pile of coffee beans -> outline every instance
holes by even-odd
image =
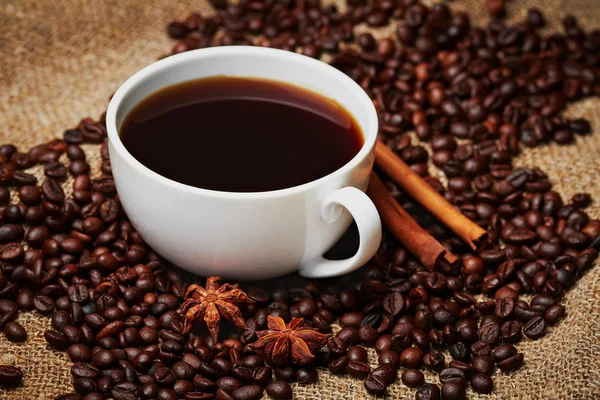
[[[242,331],[223,325],[218,343],[200,325],[190,334],[183,334],[182,316],[177,313],[190,280],[149,248],[125,217],[116,192],[107,153],[105,121],[87,118],[60,138],[25,151],[8,144],[0,146],[0,326],[9,341],[26,341],[27,333],[15,319],[24,310],[48,316],[51,326],[44,334],[50,348],[65,351],[72,361],[73,392],[56,399],[186,399],[249,400],[261,398],[264,391],[274,399],[292,399],[291,383],[310,384],[318,381],[317,367],[363,380],[366,392],[383,395],[389,385],[398,380],[415,390],[415,399],[465,399],[467,390],[488,394],[494,389],[493,374],[517,370],[527,357],[515,346],[520,340],[538,340],[566,314],[559,298],[592,266],[600,247],[600,221],[590,219],[584,210],[592,199],[582,193],[565,202],[540,168],[514,168],[513,159],[521,145],[534,146],[551,141],[564,144],[591,131],[589,122],[560,115],[569,102],[600,93],[600,31],[585,33],[571,16],[563,20],[565,34],[539,35],[545,17],[537,10],[530,10],[526,20],[511,26],[493,18],[486,27],[474,27],[465,13],[453,13],[442,3],[429,8],[413,0],[348,0],[346,13],[315,0],[211,0],[217,15],[206,17],[196,14],[170,24],[167,33],[177,41],[172,53],[210,46],[244,44],[275,47],[316,57],[329,54],[331,64],[359,83],[371,96],[380,114],[380,138],[463,213],[489,231],[491,245],[475,253],[392,184],[385,182],[395,197],[433,235],[462,260],[458,265],[441,264],[431,273],[387,234],[376,256],[358,272],[336,281],[305,281],[297,277],[264,287],[243,286],[254,303],[243,310],[248,330]],[[336,320],[340,327],[308,366],[274,366],[248,346],[257,340],[256,332],[267,328],[267,315],[284,318],[301,317],[307,326],[329,333]],[[81,143],[98,143],[103,161],[100,176],[92,178]],[[354,26],[363,23],[375,28],[397,23],[394,37],[377,39],[368,32],[355,36]],[[19,385],[23,375],[16,367],[0,366],[0,388]],[[432,161],[447,177],[447,185],[428,175],[429,154],[425,144],[433,149]],[[45,167],[42,181],[24,171],[39,163]],[[372,370],[365,347],[376,349],[378,366]],[[61,185],[68,175],[73,176],[72,195],[66,196]],[[425,381],[424,369],[438,373],[440,384]],[[421,144],[413,143],[407,131],[414,131]]]

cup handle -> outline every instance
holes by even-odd
[[[354,187],[344,187],[333,192],[326,197],[322,205],[321,214],[322,220],[327,223],[333,223],[339,220],[343,213],[343,208],[349,211],[357,224],[359,235],[359,247],[355,255],[350,258],[341,260],[329,260],[319,256],[300,267],[299,274],[304,277],[315,278],[333,277],[351,272],[365,264],[377,252],[382,236],[381,221],[375,205],[365,193]]]

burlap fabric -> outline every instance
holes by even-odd
[[[63,129],[75,126],[83,116],[97,117],[106,107],[108,98],[129,75],[168,52],[171,45],[164,28],[173,18],[183,18],[191,11],[211,12],[205,0],[168,1],[164,0],[19,0],[0,0],[0,143],[11,142],[24,148],[61,136]],[[522,399],[600,399],[600,268],[595,267],[564,297],[568,316],[544,338],[536,342],[525,340],[517,346],[526,356],[525,366],[513,374],[495,373],[496,390],[489,396],[474,396],[470,398]],[[600,218],[600,100],[595,99],[574,105],[567,111],[570,116],[583,116],[591,120],[596,132],[567,147],[551,145],[525,151],[518,161],[522,165],[542,167],[566,199],[580,191],[589,191],[596,200],[591,209],[592,217]],[[29,339],[23,344],[10,343],[0,334],[0,364],[18,365],[25,372],[24,387],[11,391],[0,391],[1,399],[49,399],[59,394],[71,391],[70,362],[66,354],[49,349],[43,337],[44,330],[51,326],[49,319],[34,312],[19,315],[19,320],[28,331]],[[526,7],[535,6],[545,10],[551,30],[558,28],[560,17],[570,13],[577,15],[585,29],[600,28],[600,4],[595,0],[530,0],[510,2],[509,9],[510,18],[523,18]],[[297,399],[345,399],[368,398],[361,381],[322,372],[318,384],[294,387]],[[485,18],[482,0],[464,0],[450,3],[453,9],[467,10],[478,23]],[[388,388],[390,398],[414,398],[414,390],[397,383]],[[97,147],[88,146],[88,156],[96,172],[99,164]],[[438,382],[434,376],[428,376],[428,382]],[[371,361],[376,362],[372,352]]]

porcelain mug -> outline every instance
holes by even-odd
[[[111,165],[120,201],[134,227],[153,249],[173,264],[200,275],[242,279],[265,279],[287,274],[297,270],[304,277],[331,277],[347,273],[363,265],[375,254],[381,239],[381,224],[376,208],[365,193],[374,159],[374,147],[378,130],[378,120],[373,103],[361,87],[340,71],[320,61],[282,50],[243,46],[230,46],[195,50],[165,58],[137,72],[120,87],[110,101],[106,117]],[[352,160],[334,172],[306,184],[274,191],[243,193],[208,190],[190,186],[165,178],[141,164],[127,151],[119,137],[119,129],[125,117],[139,102],[161,88],[185,81],[213,76],[235,76],[265,78],[297,85],[337,101],[355,118],[364,136],[364,145]],[[352,217],[356,222],[360,237],[359,249],[353,257],[342,260],[327,260],[321,255],[337,242],[350,225]],[[199,134],[212,135],[220,132],[202,132],[202,120],[198,120]]]

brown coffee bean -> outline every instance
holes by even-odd
[[[523,331],[526,336],[531,339],[536,340],[544,336],[546,332],[546,323],[543,317],[534,317],[526,323],[524,327],[523,326]]]
[[[0,244],[4,243],[15,242],[20,242],[23,238],[24,234],[24,230],[22,226],[14,224],[3,224],[0,228]]]
[[[453,382],[460,383],[464,383],[466,379],[465,373],[461,369],[455,368],[444,368],[439,374],[440,382],[443,383]]]
[[[256,385],[246,385],[235,390],[230,394],[234,400],[255,400],[261,398],[263,390],[260,386]]]
[[[497,364],[498,366],[502,371],[506,372],[520,368],[522,365],[524,360],[524,356],[523,353],[518,353],[501,361]]]
[[[23,326],[19,322],[11,321],[6,324],[4,328],[4,333],[6,337],[9,341],[16,342],[22,342],[26,341],[27,337],[27,333]]]
[[[65,195],[63,190],[59,183],[52,179],[47,178],[42,182],[41,189],[42,195],[44,199],[48,201],[53,203],[62,204],[65,199]]]
[[[317,382],[318,378],[318,375],[316,370],[314,369],[306,368],[302,368],[297,371],[296,372],[296,379],[298,383],[303,384],[309,384]]]
[[[20,386],[22,382],[23,377],[23,373],[21,369],[17,367],[4,365],[0,365],[0,389],[13,388]]]
[[[386,385],[383,379],[379,376],[369,376],[364,382],[364,386],[368,393],[375,395],[381,395],[385,394],[386,390]]]
[[[514,343],[520,340],[522,336],[521,331],[521,324],[517,321],[506,321],[501,327],[501,335],[504,342]]]
[[[420,366],[424,356],[424,352],[420,348],[416,347],[410,347],[410,348],[403,350],[400,356],[400,362],[404,367],[409,368],[417,368]]]
[[[366,20],[368,25],[372,27],[378,27],[386,25],[388,21],[388,16],[384,11],[379,9],[376,9],[373,11],[368,15]]]
[[[517,354],[517,349],[511,344],[500,344],[493,352],[493,356],[496,362],[498,362],[510,357],[511,357]]]
[[[290,400],[293,398],[293,394],[291,386],[287,382],[281,381],[275,381],[269,383],[266,387],[266,391],[269,396],[274,399],[279,400]]]
[[[415,394],[415,400],[440,400],[441,394],[439,387],[437,385],[426,383],[417,390]]]
[[[235,390],[242,387],[243,386],[242,382],[235,378],[231,377],[222,377],[217,380],[216,383],[218,387],[228,393],[232,393]]]
[[[370,377],[379,378],[383,381],[386,386],[392,384],[397,378],[398,374],[397,369],[388,365],[381,365],[375,369],[371,371]]]
[[[356,328],[360,327],[361,322],[364,318],[364,314],[361,312],[348,312],[350,313],[343,314],[340,318],[340,324],[344,327],[356,327]]]
[[[67,173],[67,168],[63,164],[58,161],[53,161],[48,163],[44,167],[44,173],[48,178],[57,179],[61,179],[65,177]]]
[[[132,383],[128,382],[117,383],[111,390],[110,393],[115,400],[132,400],[138,398],[139,388],[138,386]]]
[[[383,306],[386,312],[390,313],[391,315],[395,316],[399,315],[402,311],[404,307],[404,299],[401,293],[397,292],[392,292],[388,294],[383,298]]]
[[[90,167],[88,163],[83,159],[78,159],[80,160],[72,160],[70,164],[69,165],[69,171],[72,175],[76,177],[81,175],[88,174],[90,170]]]
[[[344,356],[336,359],[332,361],[328,364],[328,370],[333,374],[338,374],[344,372],[349,362],[349,361],[348,357]]]
[[[489,356],[475,356],[472,361],[473,370],[477,373],[481,373],[491,375],[493,371],[494,364],[492,358]]]
[[[93,354],[92,359],[93,364],[100,369],[106,369],[110,367],[116,363],[117,359],[114,354],[110,351],[106,350],[99,350]]]
[[[380,365],[389,365],[396,368],[400,365],[400,355],[396,352],[392,350],[385,350],[379,355],[378,360]]]
[[[406,369],[402,374],[402,380],[403,384],[409,387],[414,388],[419,387],[423,384],[425,379],[423,373],[416,369]]]
[[[484,342],[488,344],[495,344],[499,340],[500,334],[500,326],[496,323],[489,323],[489,324],[481,326],[479,330],[479,339]]]
[[[51,313],[54,308],[54,303],[52,299],[50,297],[42,295],[41,295],[34,297],[33,302],[35,309],[39,312],[44,315],[47,315]]]
[[[59,350],[64,350],[69,347],[70,343],[66,337],[60,332],[52,330],[47,330],[44,334],[45,339],[52,348]]]
[[[443,399],[452,400],[462,400],[466,399],[466,393],[464,385],[459,383],[450,382],[442,384],[441,393]]]
[[[367,377],[371,370],[368,364],[364,362],[358,361],[350,361],[347,365],[347,372],[353,377],[363,379]]]
[[[493,381],[490,377],[484,374],[479,373],[472,376],[470,383],[472,388],[474,392],[479,393],[489,393],[493,390],[494,386]]]
[[[74,364],[71,368],[71,373],[74,377],[79,378],[83,377],[97,379],[100,375],[100,371],[95,367],[92,364],[79,362]]]
[[[367,360],[367,352],[365,348],[361,346],[351,346],[348,350],[347,354],[349,361],[359,361],[366,362]]]
[[[67,353],[72,362],[87,362],[92,358],[92,354],[89,348],[84,345],[80,344],[73,344],[67,348]]]
[[[557,323],[558,321],[564,317],[565,313],[565,307],[561,305],[552,305],[546,310],[544,314],[544,318],[546,322],[552,325]]]

